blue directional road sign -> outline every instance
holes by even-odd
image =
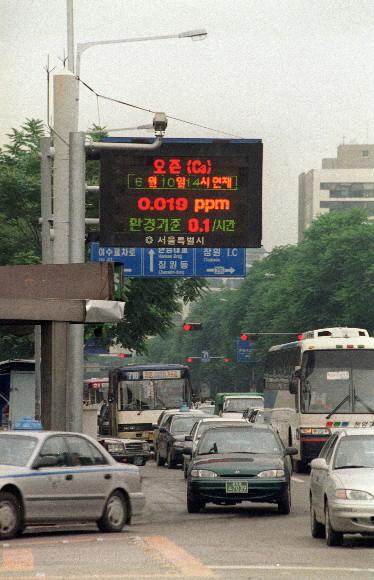
[[[100,246],[99,242],[92,242],[90,245],[90,257],[92,262],[117,262],[123,264],[123,270],[124,276],[133,277],[137,277],[142,276],[142,248],[103,247]]]
[[[236,342],[236,353],[237,357],[236,359],[238,363],[246,363],[255,362],[254,353],[254,342],[249,340],[248,341],[244,341],[237,337]]]
[[[244,277],[246,273],[246,254],[244,248],[196,248],[195,276],[204,277]]]
[[[210,277],[214,278],[229,277],[244,277],[246,273],[245,254],[244,248],[162,248],[133,248],[111,247],[101,247],[98,242],[92,242],[91,247],[91,261],[108,261],[119,262],[124,265],[124,276],[129,277]]]

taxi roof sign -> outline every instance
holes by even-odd
[[[38,420],[33,419],[32,417],[27,416],[25,417],[24,417],[20,420],[15,422],[14,430],[43,430],[43,428],[42,423]]]

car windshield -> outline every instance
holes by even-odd
[[[242,429],[229,428],[217,429],[212,428],[206,431],[201,437],[197,453],[199,455],[214,453],[242,453],[265,454],[279,454],[281,450],[274,434],[270,431],[256,428]]]
[[[187,417],[178,417],[174,419],[171,428],[171,432],[174,433],[190,433],[191,430],[195,423],[198,419],[198,417],[194,416],[191,416]]]
[[[23,436],[19,436],[11,434],[0,435],[0,465],[26,466],[37,444],[37,439],[33,437]]]
[[[340,442],[335,455],[334,466],[335,469],[355,468],[367,467],[374,468],[374,435],[353,435],[351,436],[343,437]]]

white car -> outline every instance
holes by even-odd
[[[107,451],[92,438],[78,433],[43,431],[16,431],[0,432],[0,539],[4,540],[16,536],[28,525],[48,524],[95,521],[101,531],[119,532],[126,523],[130,523],[131,517],[140,513],[145,503],[145,498],[141,490],[141,481],[138,466],[118,464]]]
[[[374,535],[374,428],[352,428],[335,432],[321,450],[319,457],[311,461],[310,496],[311,531],[313,537],[326,537],[326,541],[329,546],[342,545],[344,533],[370,535]]]

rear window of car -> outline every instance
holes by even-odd
[[[171,432],[173,433],[184,432],[189,433],[197,420],[200,418],[196,416],[191,416],[189,417],[175,417],[172,424],[171,428]]]

